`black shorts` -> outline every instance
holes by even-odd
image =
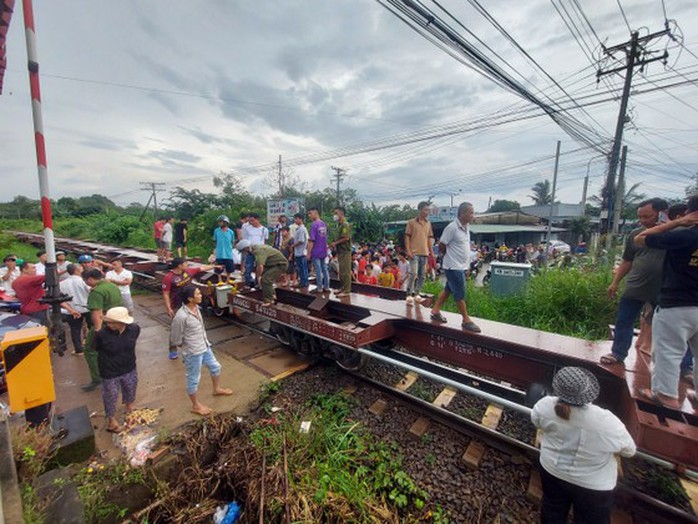
[[[224,266],[227,273],[230,274],[234,272],[235,270],[235,265],[233,260],[231,259],[216,259],[215,262],[218,265],[222,265]]]
[[[176,240],[175,243],[175,247],[180,248],[184,248],[187,246],[187,242],[183,240]]]

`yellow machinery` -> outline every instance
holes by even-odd
[[[0,344],[8,391],[11,412],[20,412],[53,402],[56,397],[50,355],[50,349],[47,331],[45,327],[34,327],[7,332]]]

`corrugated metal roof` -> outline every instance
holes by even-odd
[[[0,0],[0,95],[2,93],[4,74],[7,66],[6,43],[6,39],[14,7],[15,0]]]

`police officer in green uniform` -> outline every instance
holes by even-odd
[[[352,268],[351,247],[351,225],[346,219],[346,213],[345,208],[338,206],[333,210],[333,218],[335,225],[333,232],[333,240],[330,244],[330,248],[336,250],[339,267],[339,273],[341,288],[340,292],[335,296],[340,297],[345,297],[350,295],[352,278],[351,273]]]
[[[97,353],[94,347],[94,334],[101,329],[103,324],[103,317],[107,310],[123,305],[120,289],[116,285],[103,279],[101,270],[94,268],[83,273],[83,278],[91,290],[88,296],[87,307],[90,312],[90,329],[87,336],[84,353],[91,377],[91,382],[81,387],[85,391],[91,391],[100,385],[101,381],[97,361]]]
[[[288,261],[281,252],[274,248],[265,244],[253,245],[246,238],[237,243],[236,248],[243,256],[247,250],[255,257],[255,274],[257,281],[261,283],[263,300],[265,306],[270,305],[274,300],[274,284],[279,277],[285,272],[288,266]]]

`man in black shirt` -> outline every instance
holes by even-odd
[[[140,334],[140,327],[135,323],[125,307],[115,307],[108,310],[103,318],[105,326],[94,334],[94,345],[98,358],[98,364],[102,387],[102,392],[107,422],[107,431],[117,433],[122,430],[115,416],[119,390],[127,412],[134,409],[137,384],[136,359],[135,350],[136,342]]]
[[[679,368],[688,343],[695,357],[698,353],[698,226],[698,194],[688,199],[688,212],[685,216],[643,231],[635,237],[635,243],[640,246],[666,250],[662,281],[657,310],[654,316],[652,326],[653,365],[651,377],[651,389],[643,390],[643,394],[655,402],[677,410],[680,406],[678,388],[680,375]],[[694,370],[694,383],[698,378]]]
[[[181,218],[179,222],[175,225],[174,230],[174,235],[175,245],[177,249],[177,256],[181,258],[187,258],[187,227],[188,223],[186,218]]]

